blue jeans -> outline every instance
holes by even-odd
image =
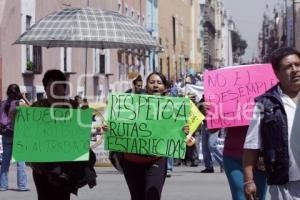
[[[13,138],[10,136],[2,136],[3,153],[1,169],[0,174],[0,188],[7,189],[8,187],[8,175],[10,164],[10,163],[12,156],[12,144]],[[27,178],[25,169],[26,167],[25,162],[17,162],[17,185],[19,189],[25,189],[27,185]]]
[[[173,171],[174,165],[174,159],[170,157],[168,157],[167,160],[167,170],[169,171]]]
[[[223,158],[225,174],[226,174],[229,184],[231,192],[232,198],[234,200],[246,200],[244,193],[244,179],[242,163],[242,159],[239,159],[227,156],[224,156]],[[265,172],[257,170],[255,170],[254,173],[254,180],[257,188],[257,192],[259,199],[260,200],[264,200],[266,195],[267,186],[266,181],[266,176]]]
[[[206,127],[206,126],[201,129],[202,139],[202,151],[204,163],[206,169],[213,169],[213,163],[211,155],[212,155],[215,160],[217,161],[220,166],[223,166],[223,156],[222,154],[217,147],[218,132],[216,133],[209,133]]]

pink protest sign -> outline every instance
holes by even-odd
[[[208,128],[233,127],[235,126],[248,125],[252,117],[252,113],[254,105],[254,98],[262,94],[273,86],[278,82],[270,64],[256,64],[254,65],[249,65],[229,67],[211,71],[204,72],[204,89],[205,101],[210,103],[210,108],[206,115],[207,124]]]

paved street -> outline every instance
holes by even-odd
[[[216,168],[218,173],[210,174],[203,174],[199,173],[203,166],[199,167],[176,167],[172,177],[167,179],[165,185],[162,196],[162,200],[181,200],[185,199],[192,200],[227,200],[231,199],[230,196],[229,186],[227,185],[226,178],[224,173],[219,173],[219,168]],[[98,179],[97,177],[98,185],[91,190],[87,187],[82,188],[79,192],[78,197],[72,196],[71,200],[130,200],[129,192],[126,185],[125,180],[122,175],[118,174],[113,168],[97,168]],[[31,174],[31,171],[28,167],[29,187],[31,192],[18,192],[14,190],[16,187],[16,167],[12,165],[9,180],[11,190],[4,192],[0,192],[0,200],[32,200],[36,199],[36,193]]]

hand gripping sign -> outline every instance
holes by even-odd
[[[105,135],[105,148],[109,150],[114,151],[133,153],[145,155],[151,155],[180,158],[184,158],[186,149],[186,135],[182,129],[188,119],[190,111],[190,100],[186,98],[163,96],[128,94],[111,94],[109,97],[109,101],[106,113],[107,113],[107,118],[106,120],[110,129]]]
[[[228,67],[216,70],[210,71],[204,73],[204,89],[205,101],[210,103],[210,107],[206,115],[207,125],[209,129],[213,128],[230,127],[248,125],[251,119],[254,105],[254,99],[268,90],[278,82],[270,64],[257,64],[253,65],[246,65],[242,66]]]
[[[187,145],[190,146],[194,145],[195,141],[194,137],[192,136],[198,128],[199,126],[205,118],[204,116],[199,110],[195,104],[191,101],[190,102],[191,109],[189,118],[187,123],[189,126],[189,134],[187,136]]]

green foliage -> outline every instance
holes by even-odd
[[[34,63],[32,61],[28,60],[26,64],[26,70],[31,71],[33,71],[34,67]]]
[[[237,54],[239,56],[241,56],[245,54],[245,50],[248,46],[247,42],[245,41],[247,40],[243,40],[238,32],[234,31],[231,31],[232,43],[232,48],[233,52]]]

